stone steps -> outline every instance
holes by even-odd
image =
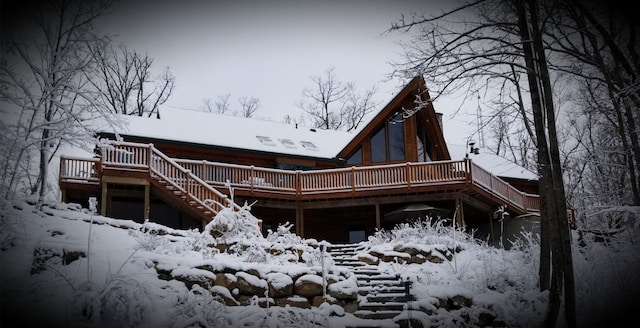
[[[365,248],[357,244],[344,244],[342,245],[333,245],[328,248],[328,252],[332,257],[336,265],[349,269],[355,274],[358,286],[359,301],[359,308],[352,314],[358,318],[376,321],[386,320],[385,325],[389,324],[390,320],[401,314],[406,306],[406,302],[414,299],[410,296],[406,296],[404,285],[398,275],[382,274],[377,266],[364,263],[357,260],[356,255]]]

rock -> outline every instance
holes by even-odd
[[[214,286],[210,288],[210,290],[211,294],[218,299],[228,306],[236,306],[240,304],[232,295],[230,291],[226,287],[220,286]]]
[[[304,297],[298,295],[294,295],[289,297],[283,298],[277,298],[275,302],[277,306],[285,307],[287,305],[300,308],[308,308],[312,307],[308,299]]]
[[[288,275],[281,273],[269,273],[267,276],[267,280],[269,291],[269,296],[276,298],[288,297],[293,295],[293,279]]]
[[[263,296],[268,287],[268,285],[266,281],[248,273],[244,272],[236,272],[237,282],[237,287],[241,295],[254,295]]]
[[[294,294],[300,295],[305,297],[310,298],[317,296],[323,295],[322,277],[314,274],[306,274],[297,279],[294,286]]]
[[[229,290],[233,290],[233,289],[237,288],[237,279],[235,275],[228,273],[216,273],[215,276],[215,285],[224,287]]]

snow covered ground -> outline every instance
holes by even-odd
[[[142,224],[99,216],[76,205],[50,202],[40,211],[26,201],[0,202],[0,282],[2,327],[316,327],[395,326],[391,320],[368,321],[358,318],[336,306],[327,303],[308,309],[291,307],[225,306],[203,287],[196,285],[189,289],[182,281],[160,279],[156,268],[160,263],[164,269],[185,274],[207,274],[195,268],[202,265],[258,271],[260,276],[282,279],[281,273],[294,275],[318,269],[321,264],[312,257],[303,262],[290,261],[291,252],[275,255],[264,252],[264,247],[300,248],[310,255],[323,242],[302,239],[281,229],[264,238],[250,229],[238,229],[239,219],[217,218],[218,228],[224,225],[237,234],[224,236],[228,242],[243,242],[247,247],[244,252],[221,253],[211,248],[211,234],[194,231],[177,231],[151,223]],[[360,251],[392,255],[399,247],[460,249],[450,260],[445,258],[442,263],[404,264],[397,262],[380,262],[380,270],[412,281],[412,292],[416,298],[407,314],[433,327],[469,326],[466,322],[488,312],[509,327],[539,327],[546,308],[547,295],[537,290],[538,246],[535,238],[527,234],[509,250],[491,247],[458,231],[436,225],[402,225],[391,231],[382,231],[360,244]],[[578,321],[581,327],[608,325],[630,317],[640,289],[639,274],[638,223],[627,216],[627,230],[600,243],[589,233],[579,242],[575,233],[574,252],[578,306]],[[448,310],[436,307],[437,299],[461,296],[472,301],[472,305]],[[351,280],[345,279],[342,288],[356,288]],[[242,219],[250,223],[254,218],[247,212]],[[428,316],[416,309],[430,310]]]

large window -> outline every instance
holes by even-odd
[[[405,160],[404,124],[403,120],[402,113],[397,113],[389,119],[371,138],[371,162],[400,161]]]
[[[347,164],[349,165],[353,165],[362,164],[362,148],[358,148],[347,160]]]
[[[383,162],[387,160],[386,151],[386,127],[383,127],[371,137],[371,162]]]
[[[401,161],[405,159],[404,127],[402,114],[398,112],[388,123],[388,143],[389,161]]]

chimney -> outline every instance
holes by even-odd
[[[443,113],[437,112],[435,112],[436,117],[439,125],[442,131],[443,131]]]

